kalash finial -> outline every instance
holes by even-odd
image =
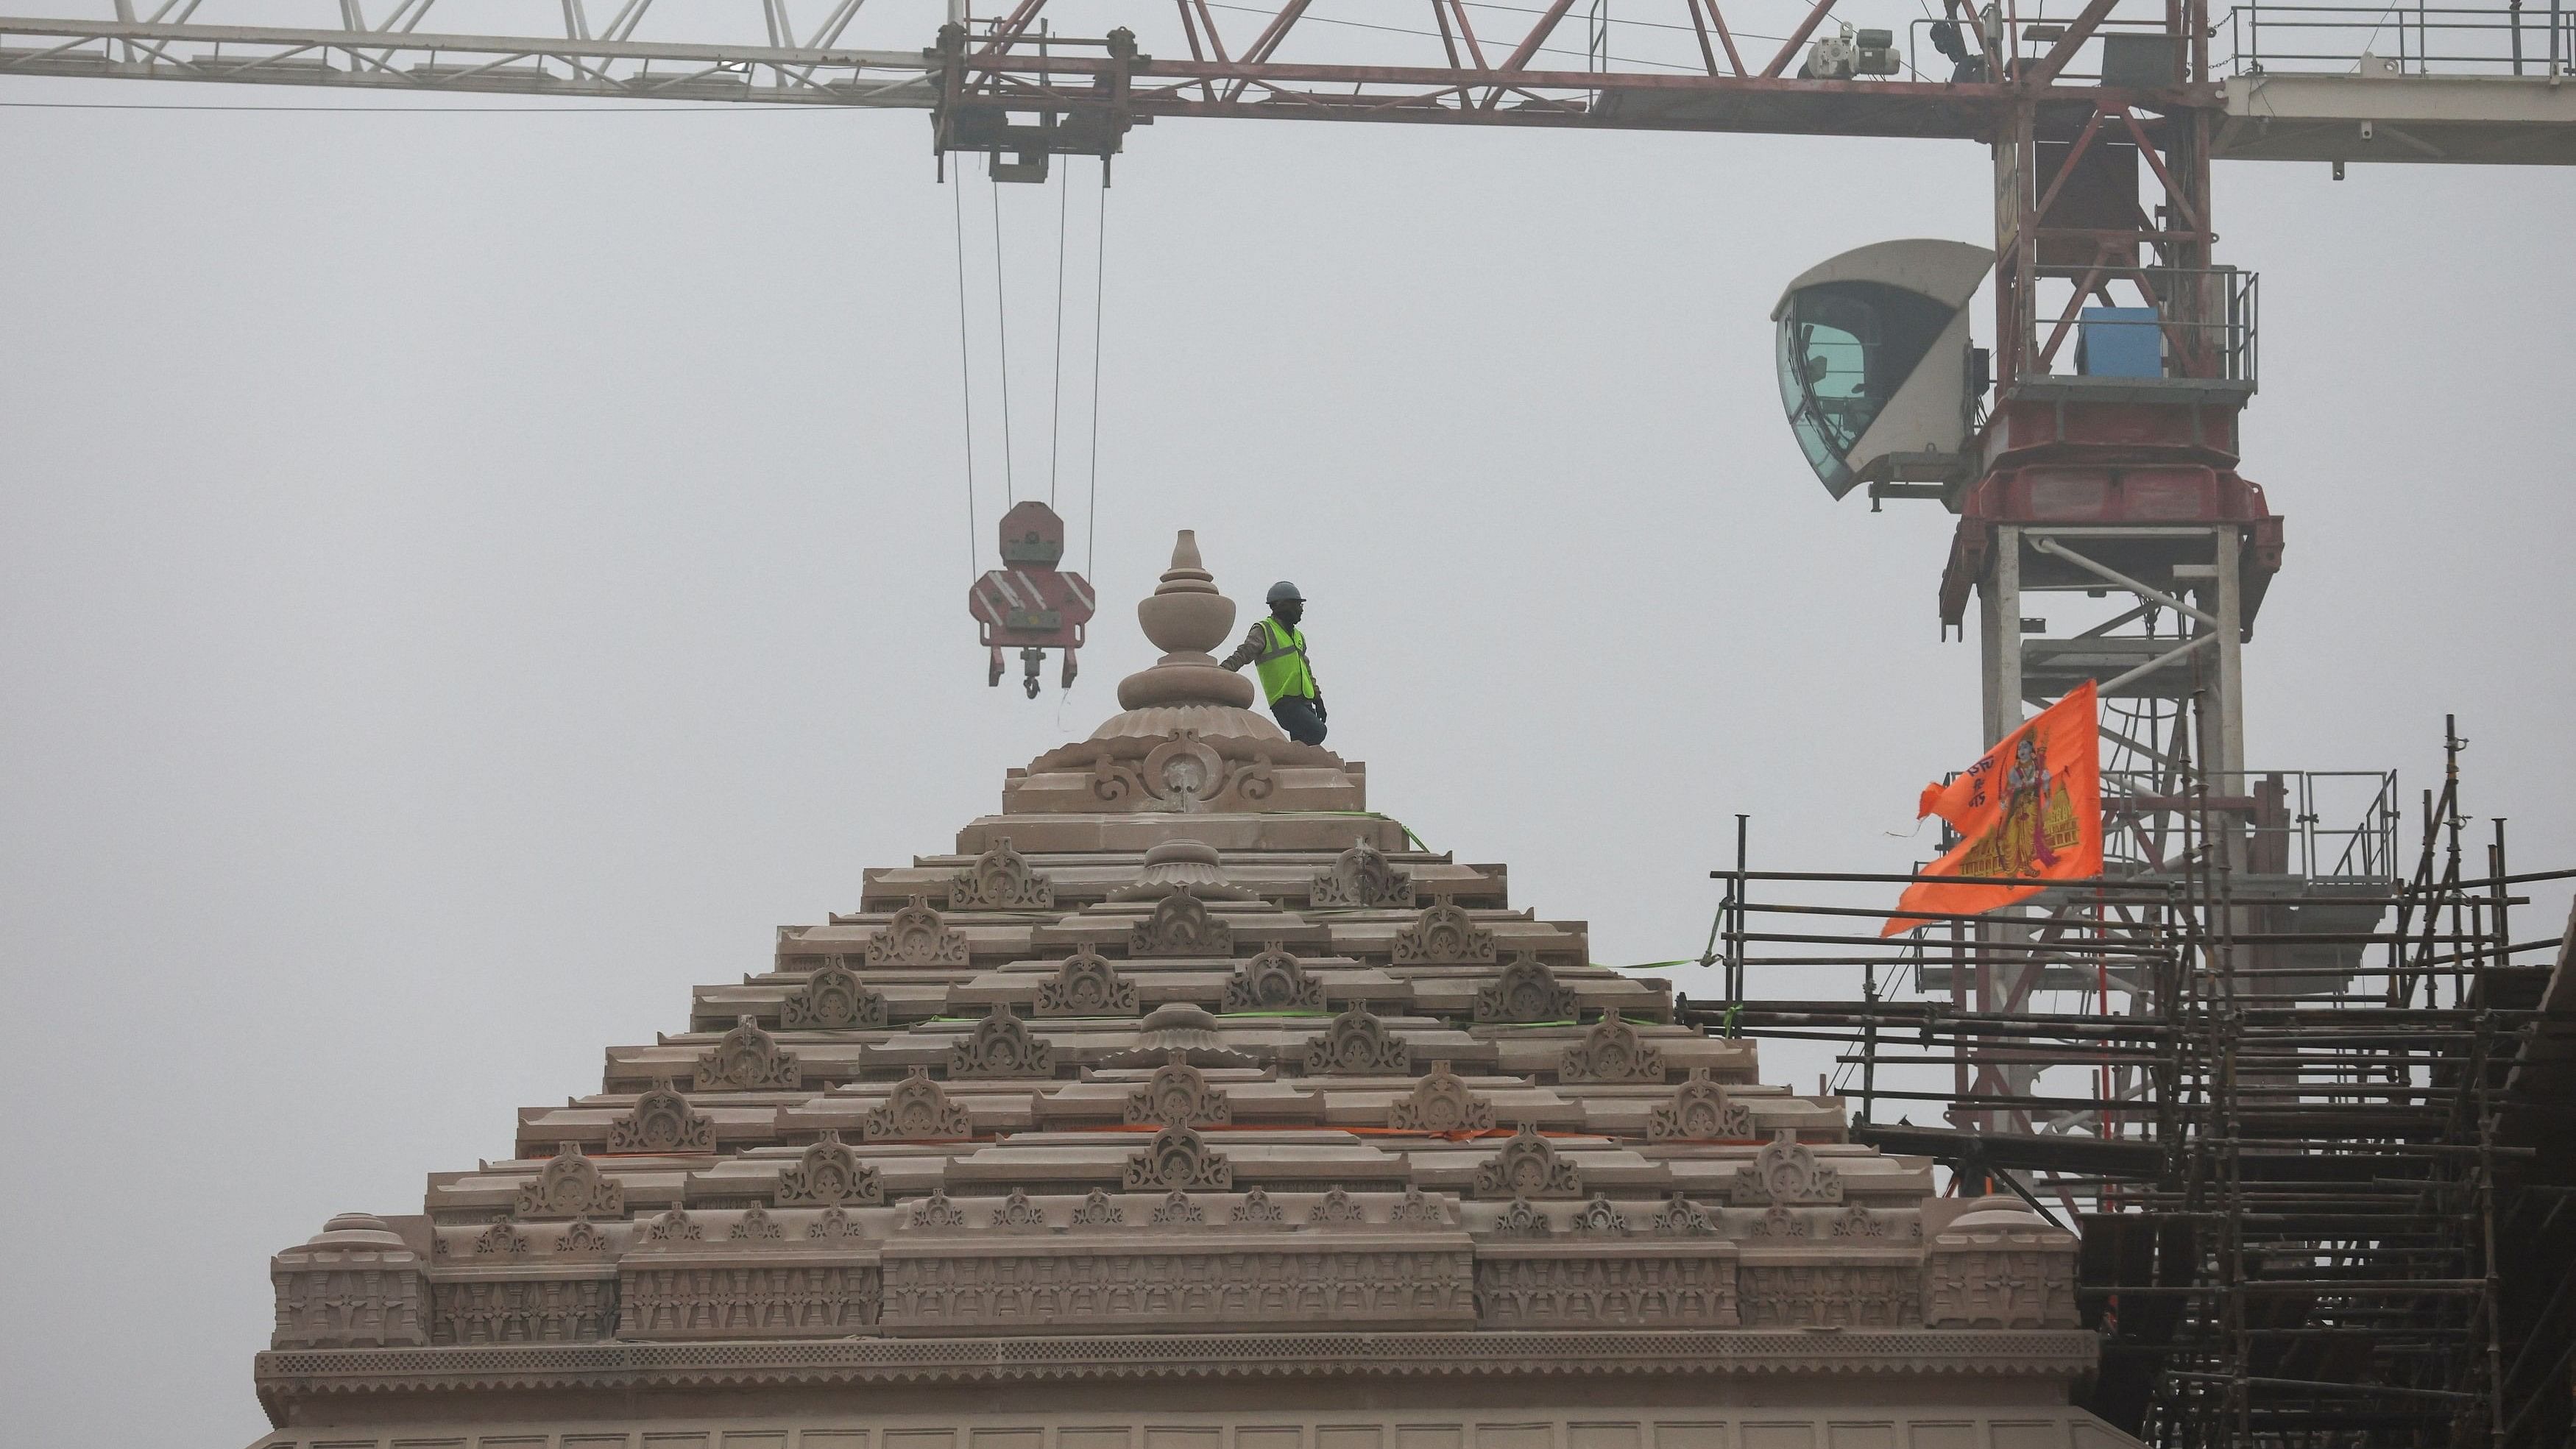
[[[1154,666],[1121,680],[1118,692],[1120,707],[1131,710],[1156,706],[1213,705],[1249,708],[1255,701],[1253,682],[1219,666],[1212,651],[1228,641],[1236,616],[1236,604],[1219,593],[1202,561],[1193,530],[1179,530],[1170,565],[1152,594],[1138,603],[1138,617],[1148,640],[1165,652]]]

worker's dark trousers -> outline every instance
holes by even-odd
[[[1299,743],[1319,746],[1324,742],[1327,731],[1326,722],[1319,716],[1314,700],[1292,696],[1285,696],[1271,703],[1272,714],[1291,739]]]

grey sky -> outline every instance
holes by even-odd
[[[997,801],[1002,770],[1094,725],[1146,651],[1130,610],[1184,525],[1239,602],[1283,575],[1301,584],[1338,750],[1369,762],[1374,804],[1466,860],[1510,862],[1516,903],[1591,922],[1604,963],[1695,953],[1738,810],[1765,865],[1902,869],[1917,787],[1976,751],[1974,647],[1938,642],[1934,594],[1951,521],[1930,506],[1832,505],[1791,446],[1771,378],[1767,312],[1785,278],[1836,250],[1895,235],[1987,236],[1987,157],[1974,145],[1201,122],[1138,131],[1110,198],[1096,579],[1105,608],[1072,699],[988,689],[967,617],[954,237],[919,115],[223,115],[0,109],[0,507],[0,962],[9,1030],[0,1131],[16,1243],[0,1372],[6,1443],[243,1444],[261,1429],[247,1362],[268,1331],[265,1257],[341,1210],[417,1211],[423,1175],[509,1152],[514,1108],[596,1088],[602,1046],[682,1027],[689,985],[764,969],[773,926],[854,904],[860,868],[935,850]],[[2576,864],[2568,546],[2576,176],[2546,172],[2235,165],[2217,180],[2223,258],[2263,272],[2263,374],[2245,465],[2288,519],[2289,556],[2247,655],[2249,752],[2256,766],[2401,769],[2408,792],[2433,781],[2442,712],[2463,716],[2473,813],[2512,815],[2519,865]],[[1043,487],[1055,190],[1005,191],[1020,488]],[[990,319],[991,189],[964,189],[985,443],[973,568],[989,567],[1000,474]],[[0,99],[262,103],[308,94],[14,81]],[[1076,166],[1074,272],[1098,194]],[[1063,511],[1085,528],[1077,465]]]

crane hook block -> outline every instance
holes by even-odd
[[[1078,574],[1056,568],[1064,553],[1065,528],[1061,518],[1044,504],[1033,501],[1016,504],[1000,522],[1000,549],[1003,567],[982,574],[970,590],[968,609],[978,623],[979,643],[988,650],[988,685],[998,686],[1005,672],[1004,648],[1018,649],[1025,671],[1024,690],[1032,699],[1040,692],[1039,671],[1046,649],[1063,650],[1062,685],[1069,689],[1076,675],[1075,653],[1085,640],[1085,627],[1096,609],[1091,586]]]

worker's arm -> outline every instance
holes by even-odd
[[[1239,669],[1259,656],[1266,648],[1265,632],[1260,622],[1256,621],[1238,648],[1221,662],[1221,667],[1230,671]]]

